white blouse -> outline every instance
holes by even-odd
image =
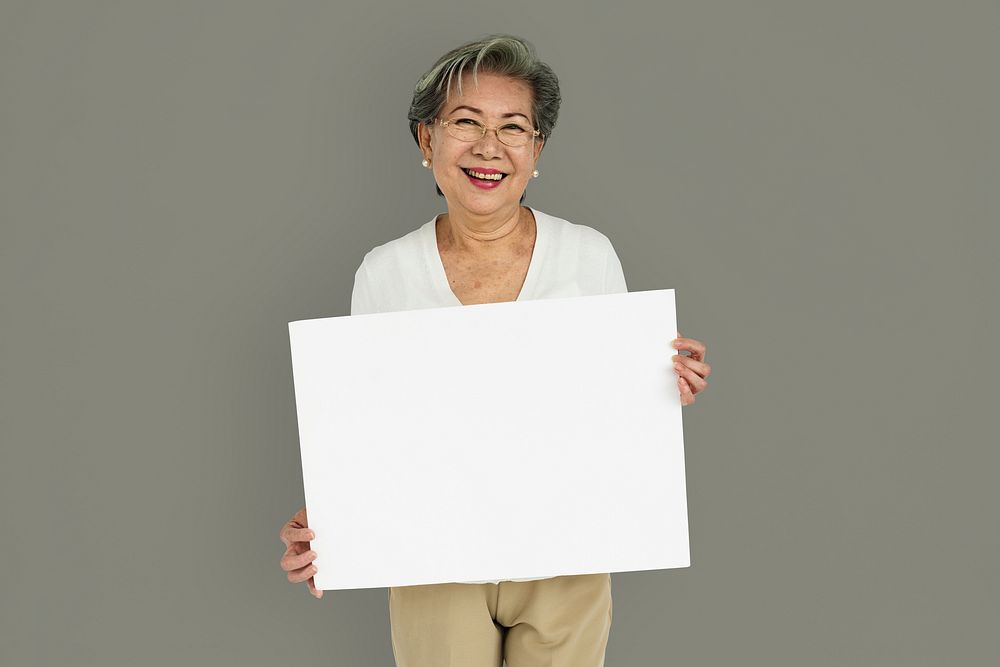
[[[352,296],[351,315],[463,305],[451,289],[437,246],[436,217],[415,230],[368,252],[357,271]],[[620,261],[609,239],[593,228],[569,222],[530,208],[536,223],[536,238],[528,270],[517,301],[628,292]],[[480,584],[498,581],[458,582]],[[530,581],[549,577],[510,580]]]

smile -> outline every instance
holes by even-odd
[[[461,168],[466,175],[470,183],[481,189],[493,189],[499,187],[503,180],[508,174],[503,173],[492,169],[487,172],[483,172],[475,169],[471,169]]]
[[[499,171],[481,172],[476,170],[461,168],[465,173],[472,178],[489,181],[500,181],[508,175]]]

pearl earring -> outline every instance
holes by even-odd
[[[539,175],[539,171],[536,169],[535,169],[532,174],[533,179],[534,178],[537,178]]]
[[[422,162],[422,166],[426,168],[430,167],[430,163],[427,159],[423,159]]]

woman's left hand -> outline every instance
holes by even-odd
[[[674,349],[679,352],[672,357],[675,371],[678,375],[678,385],[682,407],[695,402],[695,395],[703,391],[707,386],[707,378],[711,372],[710,366],[705,362],[706,346],[697,339],[678,337],[672,343]],[[679,354],[683,350],[690,351],[690,356]]]

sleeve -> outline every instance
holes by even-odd
[[[628,293],[628,290],[621,263],[610,241],[607,242],[607,253],[604,276],[604,294]]]
[[[351,315],[369,314],[379,312],[373,294],[374,290],[366,263],[363,260],[355,275],[351,304]]]

